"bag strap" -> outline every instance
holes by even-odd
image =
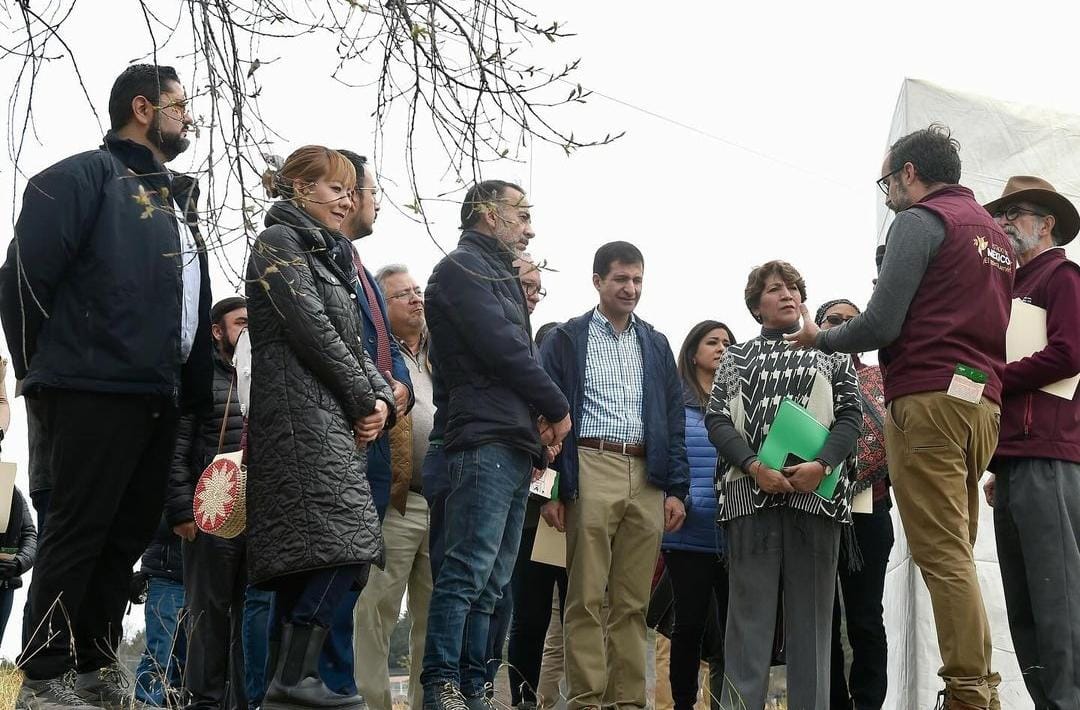
[[[217,455],[220,455],[222,450],[230,412],[231,398],[236,378],[235,372],[231,378],[219,435],[217,451]]]

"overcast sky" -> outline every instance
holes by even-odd
[[[581,56],[578,82],[617,101],[594,96],[586,105],[560,110],[559,118],[579,135],[627,132],[616,144],[566,157],[560,149],[536,145],[529,165],[509,162],[486,175],[520,181],[530,193],[537,236],[531,251],[557,271],[543,276],[548,295],[533,317],[536,324],[580,314],[595,303],[590,277],[593,250],[606,241],[622,238],[636,243],[646,255],[645,284],[639,314],[665,332],[676,350],[690,326],[705,317],[727,321],[741,341],[757,331],[741,299],[751,267],[777,257],[792,262],[806,278],[811,306],[837,296],[864,303],[870,294],[880,194],[875,187],[896,99],[904,77],[921,78],[953,88],[1080,113],[1076,79],[1075,33],[1080,14],[1075,4],[1043,2],[773,3],[632,3],[548,1],[528,3],[579,36],[562,42],[552,56]],[[283,58],[260,69],[262,113],[285,139],[274,147],[282,155],[307,142],[371,152],[371,93],[343,87],[327,78],[334,61],[331,43],[323,37],[265,47],[265,58]],[[98,112],[106,122],[107,91],[118,72],[151,47],[136,2],[80,3],[69,23],[67,35]],[[37,143],[27,142],[21,167],[31,174],[72,153],[98,146],[102,134],[66,63],[57,60],[42,71],[36,90]],[[423,284],[440,253],[425,231],[386,205],[372,236],[359,244],[368,266],[404,261]],[[12,232],[11,196],[24,187],[6,155],[0,169],[0,246],[6,247]],[[406,203],[400,165],[400,125],[386,129],[390,152],[382,187]],[[21,402],[16,402],[4,457],[20,463],[20,485],[25,486],[25,424]],[[433,204],[434,232],[444,249],[456,242],[456,205]],[[0,653],[10,656],[17,651],[20,596]],[[185,75],[190,48],[176,45],[161,53]],[[445,168],[431,152],[419,161],[433,183]],[[215,298],[229,295],[236,287],[219,272],[214,278]],[[16,66],[11,56],[0,62],[0,78],[10,87]],[[193,112],[206,112],[195,98]],[[184,156],[171,167],[186,168]]]

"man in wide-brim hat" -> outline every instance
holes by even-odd
[[[1073,391],[1067,398],[1042,391],[1040,387],[1076,376],[1080,368],[1080,268],[1066,257],[1063,247],[1080,232],[1080,217],[1075,206],[1048,182],[1036,177],[1010,177],[1000,198],[984,205],[1012,241],[1018,264],[1013,296],[1046,311],[1047,346],[1030,356],[1006,365],[999,444],[990,468],[994,473],[983,488],[994,511],[996,541],[1012,639],[1027,688],[1037,708],[1080,707],[1080,674],[1075,661],[1080,650],[1080,587],[1075,582],[1080,572],[1080,404]],[[1025,316],[1014,303],[1013,324]]]

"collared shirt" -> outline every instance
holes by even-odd
[[[198,252],[198,245],[181,212],[177,209],[176,214],[178,224],[180,253],[182,268],[181,361],[186,364],[191,352],[199,324],[199,306],[201,286],[201,268]]]
[[[632,314],[626,330],[618,334],[607,318],[596,308],[589,323],[585,373],[583,410],[579,434],[580,438],[598,438],[622,443],[641,444],[644,440],[643,403],[643,367],[641,347],[636,328],[636,319]]]

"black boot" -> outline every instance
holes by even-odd
[[[284,622],[274,672],[261,705],[262,710],[301,710],[309,708],[336,708],[344,710],[358,710],[363,707],[363,701],[359,695],[345,696],[334,693],[327,687],[319,675],[318,660],[328,632],[325,627],[296,625]]]

